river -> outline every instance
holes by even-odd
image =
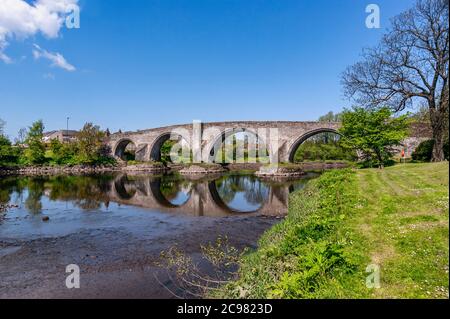
[[[175,174],[160,176],[141,174],[109,174],[82,176],[8,177],[0,178],[0,204],[10,207],[4,212],[0,212],[0,298],[172,298],[175,284],[169,275],[157,265],[161,252],[175,245],[190,257],[200,259],[200,246],[215,241],[219,236],[228,238],[230,245],[238,249],[255,248],[262,233],[283,218],[287,214],[289,193],[302,188],[315,174],[309,174],[299,179],[288,181],[262,180],[250,174],[228,173],[220,176],[197,178],[186,178]],[[80,289],[70,289],[66,288],[66,267],[72,263],[80,267]]]

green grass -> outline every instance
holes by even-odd
[[[319,178],[310,182],[305,189],[291,195],[289,213],[286,219],[272,228],[261,238],[258,251],[245,255],[241,263],[238,278],[225,286],[212,297],[247,298],[448,298],[448,256],[449,252],[448,217],[448,163],[431,164],[408,164],[398,165],[381,170],[375,169],[355,170],[349,169],[326,172]],[[366,287],[366,267],[371,264],[380,266],[380,289]]]

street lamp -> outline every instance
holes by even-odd
[[[66,120],[66,138],[68,142],[69,135],[68,130],[69,132],[69,121],[70,117],[67,117]],[[64,137],[63,140],[64,142]]]

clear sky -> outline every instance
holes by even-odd
[[[142,129],[180,123],[188,123],[195,119],[205,121],[251,120],[314,120],[331,110],[338,111],[352,103],[343,99],[339,76],[346,66],[357,61],[362,48],[376,44],[388,25],[389,18],[412,6],[413,0],[139,0],[57,0],[76,3],[81,9],[81,24],[79,29],[68,29],[62,26],[55,35],[44,28],[12,34],[0,36],[0,53],[5,57],[0,62],[0,117],[7,122],[6,133],[13,138],[19,129],[29,125],[36,119],[43,119],[47,130],[66,128],[66,117],[70,116],[70,129],[78,129],[88,120],[112,131]],[[365,27],[366,6],[371,3],[377,3],[381,10],[381,29],[369,29]],[[26,0],[0,0],[0,28],[2,1],[12,7]],[[9,23],[10,30],[20,30],[20,19],[15,24]],[[11,8],[3,6],[3,19],[16,13],[4,14]],[[27,0],[28,6],[36,5],[35,1],[48,2],[47,0]]]

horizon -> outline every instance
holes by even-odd
[[[377,1],[381,12],[381,28],[369,29],[365,26],[366,8],[370,1],[357,0],[339,1],[246,1],[168,1],[130,2],[126,7],[97,0],[64,0],[80,7],[80,28],[69,29],[63,26],[55,27],[53,34],[40,30],[26,33],[16,25],[9,26],[13,36],[0,36],[0,89],[2,109],[0,118],[6,122],[5,134],[13,140],[20,128],[30,126],[33,121],[42,119],[47,131],[66,129],[66,118],[70,117],[69,130],[78,130],[88,121],[111,131],[133,131],[189,123],[196,119],[208,122],[248,121],[256,118],[261,121],[314,121],[330,111],[339,112],[345,107],[351,107],[352,103],[342,97],[340,74],[357,59],[363,48],[375,45],[389,26],[389,19],[410,7],[415,1]],[[28,1],[31,10],[35,1]],[[3,21],[0,7],[0,26]]]

